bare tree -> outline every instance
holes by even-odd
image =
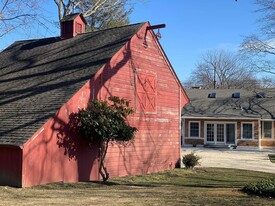
[[[44,26],[44,22],[40,20],[42,18],[40,5],[43,4],[41,1],[31,0],[0,0],[0,38],[12,31],[18,29],[27,29],[27,27],[31,24],[38,23]]]
[[[246,37],[241,45],[241,49],[242,53],[247,60],[252,70],[256,72],[265,72],[275,74],[275,0],[255,0],[255,2],[260,8],[256,11],[262,14],[261,18],[257,20],[260,25],[261,32],[257,35],[251,35]]]
[[[241,59],[236,55],[232,53],[221,50],[215,50],[213,51],[209,51],[202,55],[201,60],[197,65],[197,67],[191,74],[190,79],[185,82],[185,85],[192,82],[193,85],[188,86],[200,86],[204,88],[254,88],[258,85],[257,81],[245,68]]]
[[[132,12],[133,6],[131,3],[131,0],[54,0],[58,8],[59,20],[63,19],[64,16],[77,12],[81,12],[86,19],[88,23],[88,29],[91,31],[96,30],[100,28],[108,28],[114,26],[129,24],[129,20],[128,15]]]
[[[262,88],[275,88],[275,82],[274,78],[273,78],[269,76],[264,76],[266,77],[262,77],[260,80],[261,89]]]

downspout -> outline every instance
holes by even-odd
[[[181,116],[181,134],[182,148],[184,146],[185,142],[185,121]]]
[[[178,88],[179,94],[178,92],[179,96],[179,105],[178,103],[179,107],[179,155],[180,155],[179,159],[180,161],[181,162],[181,152],[182,144],[181,146],[182,137],[181,132],[182,134],[181,125],[181,91],[180,84]],[[180,165],[182,164],[180,163]]]

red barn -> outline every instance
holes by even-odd
[[[188,99],[175,73],[155,35],[148,22],[113,28],[94,32],[82,33],[85,29],[85,20],[81,15],[77,14],[67,17],[62,22],[62,32],[60,37],[21,41],[16,42],[0,53],[0,180],[0,184],[20,187],[24,187],[55,182],[71,182],[96,180],[100,178],[98,171],[98,149],[97,145],[89,146],[69,129],[68,125],[71,114],[86,106],[89,100],[96,99],[105,99],[112,95],[129,99],[136,113],[129,118],[130,124],[139,128],[134,142],[126,146],[115,144],[110,147],[106,159],[106,165],[111,176],[121,176],[157,172],[173,168],[180,157],[180,139],[181,111]],[[148,46],[143,45],[145,39]]]

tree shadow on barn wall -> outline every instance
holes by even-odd
[[[74,161],[77,163],[78,175],[78,181],[90,181],[91,179],[95,180],[99,178],[98,169],[98,159],[99,145],[96,143],[90,143],[81,138],[76,128],[77,122],[77,113],[71,113],[69,116],[69,123],[62,124],[58,130],[57,139],[57,143],[58,147],[64,149],[64,155],[68,157],[70,161]]]

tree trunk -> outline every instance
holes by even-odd
[[[109,142],[109,140],[105,141],[107,142],[103,142],[101,143],[100,152],[100,157],[99,157],[100,159],[99,172],[101,176],[104,183],[106,183],[109,178],[109,174],[106,167],[105,168],[104,161],[107,153]]]

